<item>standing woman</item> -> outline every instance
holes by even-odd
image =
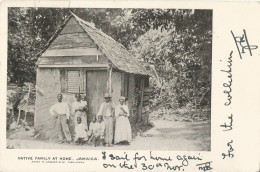
[[[125,143],[129,144],[131,142],[132,138],[131,126],[128,118],[130,114],[129,115],[129,110],[127,106],[127,105],[124,104],[125,100],[125,98],[121,96],[119,100],[120,104],[116,106],[115,111],[116,122],[115,131],[115,144],[120,143]]]
[[[82,109],[82,113],[84,124],[86,122],[87,125],[87,114],[88,108],[87,99],[85,95],[83,94],[81,97],[81,103]]]
[[[83,124],[87,126],[87,124],[86,113],[84,113],[84,109],[86,105],[86,103],[84,100],[82,103],[81,96],[80,94],[76,94],[75,96],[76,100],[77,101],[73,102],[72,107],[72,112],[74,113],[74,117],[75,127],[77,124],[77,118],[80,117],[81,117],[82,121]]]

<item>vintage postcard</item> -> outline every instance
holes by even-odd
[[[1,75],[1,133],[0,171],[141,171],[220,171],[241,172],[245,171],[256,172],[260,170],[260,27],[258,21],[260,17],[260,2],[250,2],[134,1],[67,1],[1,1],[0,6],[1,61],[0,65]]]

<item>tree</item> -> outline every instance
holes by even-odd
[[[212,26],[212,10],[197,10],[153,9],[92,9],[80,8],[76,9],[58,8],[9,8],[8,13],[8,77],[11,83],[15,83],[21,86],[26,82],[35,82],[37,54],[44,49],[48,41],[53,35],[63,24],[65,19],[71,15],[70,11],[74,13],[82,19],[95,24],[95,27],[101,30],[132,51],[140,59],[150,64],[155,70],[158,77],[151,78],[155,91],[154,96],[168,96],[169,100],[161,98],[165,103],[177,102],[179,106],[183,106],[188,103],[193,103],[195,109],[199,106],[210,105],[211,68]]]
[[[81,8],[77,9],[59,8],[9,8],[8,13],[8,76],[10,79],[10,83],[15,83],[21,86],[26,82],[35,82],[36,72],[36,63],[38,56],[35,56],[44,49],[48,41],[63,24],[66,18],[71,15],[70,11],[74,13],[86,21],[94,23],[97,28],[102,30],[109,35],[111,35],[115,40],[120,42],[126,46],[129,44],[128,34],[128,29],[130,26],[120,21],[120,16],[125,16],[125,11],[122,9],[91,9]]]
[[[187,103],[192,102],[195,109],[197,109],[197,106],[210,105],[210,96],[209,92],[211,84],[211,57],[212,53],[211,49],[212,43],[212,11],[208,10],[173,10],[153,9],[145,10],[132,10],[132,21],[134,25],[145,29],[147,32],[138,39],[139,40],[132,45],[133,52],[141,59],[154,66],[159,75],[171,87],[174,92],[180,106],[184,105]],[[171,65],[168,64],[170,61]]]
[[[8,13],[8,75],[10,78],[10,82],[18,84],[20,87],[25,82],[35,82],[36,72],[35,67],[37,59],[36,55],[42,48],[50,38],[57,28],[64,20],[66,16],[60,15],[65,11],[61,9],[49,9],[37,8],[39,9],[31,8],[9,8]],[[56,16],[55,21],[53,16]]]

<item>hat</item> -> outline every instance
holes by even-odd
[[[120,100],[124,100],[125,102],[125,97],[122,96],[118,99]]]
[[[79,94],[75,94],[75,97],[80,97],[82,96],[78,93]]]
[[[111,98],[110,94],[109,93],[105,93],[104,98]]]

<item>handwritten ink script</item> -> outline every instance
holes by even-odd
[[[223,104],[226,106],[232,105],[231,104],[232,98],[231,94],[232,90],[232,57],[233,51],[231,51],[228,59],[228,66],[227,64],[228,69],[226,70],[221,70],[221,72],[224,72],[228,74],[227,76],[228,78],[228,82],[223,83],[223,87],[226,89],[222,92],[227,95],[227,99],[225,103]]]
[[[246,30],[244,28],[243,30],[243,34],[240,36],[236,36],[231,29],[231,34],[234,40],[240,59],[242,59],[244,54],[249,53],[251,57],[253,55],[252,51],[257,49],[259,47],[256,45],[251,45],[247,36]],[[225,106],[230,107],[232,103],[232,81],[233,83],[232,74],[232,66],[233,50],[231,50],[228,57],[227,62],[226,69],[220,71],[227,74],[227,77],[228,81],[223,83],[224,91],[222,92],[226,95],[226,99],[224,103]],[[220,125],[220,126],[224,132],[229,131],[231,131],[233,128],[233,115],[232,112],[230,116],[228,116],[229,122],[229,123],[223,122],[225,123]],[[227,157],[232,158],[234,157],[234,149],[232,145],[233,141],[234,140],[232,140],[227,143],[228,148],[227,153],[222,153],[223,160],[224,159]]]
[[[227,76],[227,82],[225,82],[221,85],[225,88],[223,92],[226,96],[226,101],[225,99],[224,104],[225,106],[230,108],[231,110],[232,100],[232,84],[233,80],[232,76],[233,50],[231,50],[227,59],[227,64],[224,70],[220,71],[223,72],[228,75]],[[234,40],[240,59],[242,59],[245,54],[249,53],[250,56],[253,56],[253,50],[255,50],[259,47],[256,45],[251,45],[247,36],[246,30],[244,28],[243,30],[243,34],[240,36],[236,36],[231,29],[231,34]],[[234,118],[232,113],[232,111],[230,116],[228,116],[228,121],[221,124],[220,126],[224,132],[228,132],[232,131],[233,127],[233,122]],[[234,156],[234,149],[232,145],[233,144],[233,140],[231,138],[231,141],[228,141],[227,146],[228,146],[228,150],[221,154],[223,159],[227,158],[225,157],[233,158]]]
[[[227,145],[229,148],[228,153],[227,154],[223,153],[222,154],[223,159],[227,158],[225,157],[233,158],[234,156],[234,154],[232,153],[234,150],[232,146],[233,140],[231,140],[231,141],[227,143]]]
[[[230,120],[229,124],[224,123],[223,125],[219,125],[224,128],[226,128],[222,131],[229,131],[233,129],[232,127],[233,121],[233,115],[231,114],[232,115],[228,116],[229,121]]]
[[[250,45],[247,35],[245,30],[243,28],[243,32],[242,36],[235,36],[232,30],[231,33],[235,42],[237,49],[237,50],[239,54],[241,60],[242,58],[242,54],[246,54],[245,50],[249,52],[250,56],[252,56],[252,50],[254,50],[258,48],[258,46],[256,45]]]
[[[212,162],[213,161],[199,164],[195,165],[198,166],[199,170],[207,171],[212,169],[214,169],[210,167],[212,166],[210,166]]]
[[[135,153],[132,157],[125,152],[123,153],[125,154],[121,155],[110,153],[105,152],[107,151],[103,151],[102,154],[102,158],[104,162],[103,167],[107,169],[108,168],[116,169],[117,168],[124,169],[128,169],[135,170],[133,169],[150,170],[154,170],[160,168],[163,170],[178,171],[185,171],[185,169],[189,167],[193,168],[194,166],[199,170],[207,171],[213,169],[211,166],[212,161],[210,162],[203,162],[203,159],[198,155],[196,156],[192,155],[186,155],[166,156],[164,157],[156,155],[151,151],[150,150],[150,155],[144,155],[138,152]]]

